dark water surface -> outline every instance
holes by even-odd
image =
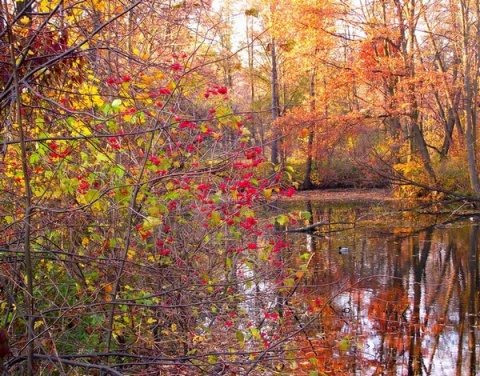
[[[316,202],[294,203],[296,210],[308,211],[313,215],[309,223],[330,223],[317,227],[317,233],[287,233],[287,239],[298,256],[295,262],[304,266],[304,274],[299,274],[301,282],[288,303],[298,305],[299,318],[305,328],[297,337],[302,349],[298,369],[299,375],[440,375],[480,375],[480,280],[479,251],[480,223],[468,218],[453,221],[453,216],[419,215],[408,212],[397,212],[395,208],[380,202],[352,203],[348,205]],[[306,224],[295,224],[296,229]],[[340,252],[338,247],[349,248]]]

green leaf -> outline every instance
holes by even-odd
[[[156,205],[160,213],[168,213],[169,211],[168,207],[163,204],[159,202],[157,202]]]
[[[303,211],[299,214],[301,214],[301,217],[307,220],[311,218],[312,216],[311,212],[307,211]]]
[[[350,338],[347,336],[346,335],[338,344],[338,346],[339,350],[343,351],[347,351],[350,348],[351,344]]]
[[[111,112],[112,108],[109,104],[105,104],[103,107],[103,111],[105,115],[109,115]]]
[[[278,216],[276,220],[279,225],[283,226],[287,223],[289,222],[289,217],[285,215],[281,215],[279,216]]]
[[[236,334],[236,337],[239,342],[242,343],[244,342],[244,336],[242,332],[237,330],[235,334]]]
[[[172,192],[168,192],[163,195],[163,198],[166,200],[174,200],[178,198],[179,197],[179,193],[174,191]]]
[[[96,153],[96,158],[97,162],[110,162],[110,160],[107,155],[106,155],[102,153],[98,153],[97,155]]]
[[[40,155],[37,153],[32,153],[30,157],[29,158],[29,163],[32,164],[33,164],[39,161],[40,159]]]
[[[118,109],[122,103],[122,100],[117,98],[118,99],[113,100],[111,106],[116,109]]]
[[[119,166],[113,166],[112,169],[111,169],[114,174],[121,178],[124,176],[125,172],[124,168],[123,168]]]
[[[39,130],[43,130],[44,128],[45,123],[45,119],[41,117],[37,117],[36,119],[35,117],[35,124],[36,126]]]
[[[100,196],[100,192],[99,191],[94,189],[90,189],[86,194],[85,196],[85,200],[88,202],[94,201],[95,200]]]
[[[107,121],[106,123],[108,127],[108,130],[113,133],[118,132],[119,126],[118,128],[118,124],[115,121],[111,120]]]

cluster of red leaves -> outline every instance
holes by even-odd
[[[72,146],[68,145],[62,149],[55,141],[48,142],[48,146],[50,150],[49,156],[49,160],[52,162],[58,159],[62,159],[66,157],[71,154],[72,150]]]
[[[204,95],[205,98],[209,98],[212,94],[214,96],[217,95],[224,95],[224,96],[228,94],[228,88],[224,86],[213,85],[211,88],[207,89]]]

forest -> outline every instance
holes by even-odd
[[[311,225],[311,213],[304,210],[282,210],[280,204],[298,191],[330,188],[389,189],[401,200],[420,199],[432,202],[457,199],[474,205],[480,198],[478,131],[480,56],[480,6],[478,1],[462,0],[2,0],[0,8],[0,374],[9,375],[324,375],[310,351],[307,329],[328,307],[328,302],[303,299],[300,286],[310,261],[308,253],[294,254],[285,236],[285,228]]]

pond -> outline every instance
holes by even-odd
[[[310,201],[290,203],[295,209],[310,212],[309,224],[317,224],[314,232],[287,232],[286,237],[291,245],[290,263],[298,266],[296,287],[283,297],[284,306],[295,307],[298,334],[296,340],[299,350],[297,357],[298,375],[475,375],[480,374],[480,284],[479,247],[480,223],[468,217],[459,220],[451,215],[418,214],[414,211],[402,211],[393,203],[372,200],[364,202],[330,203]],[[297,224],[286,230],[298,229],[307,224]]]

